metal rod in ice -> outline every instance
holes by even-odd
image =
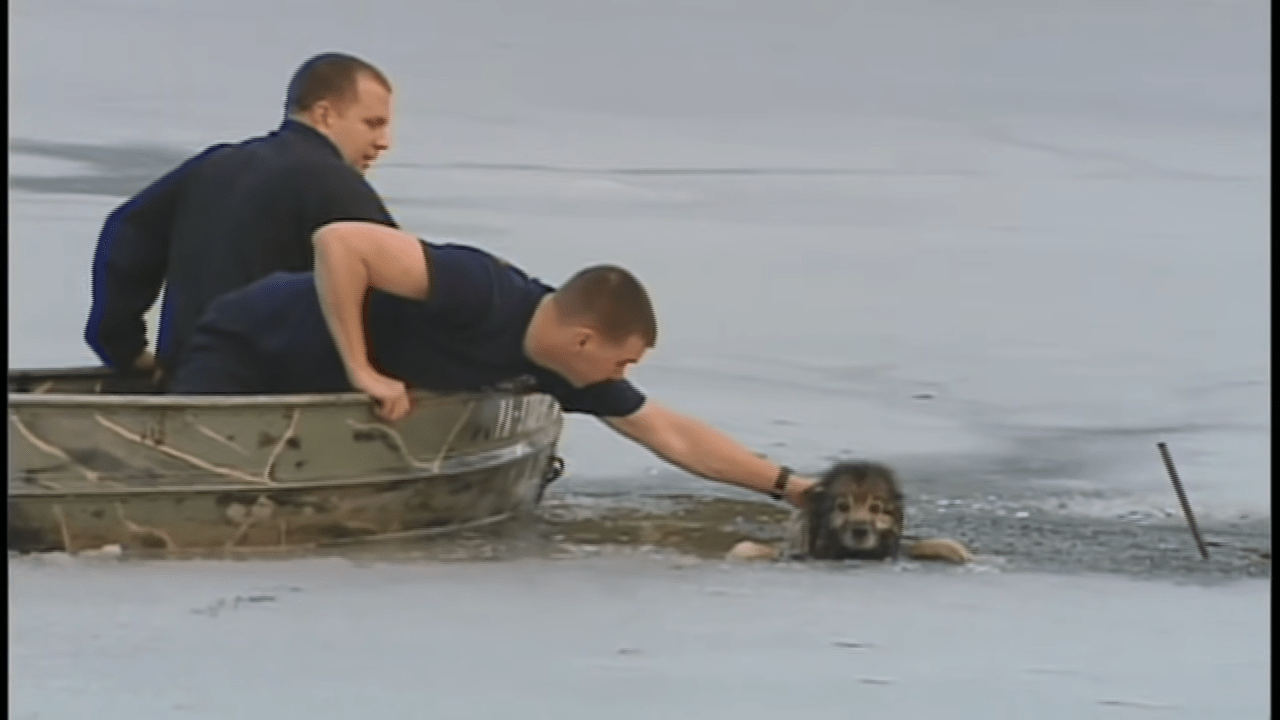
[[[1157,445],[1189,526],[1203,559],[1207,561],[1209,556],[1205,543],[1201,536],[1190,505],[1175,467],[1167,446],[1165,442],[1158,442]]]

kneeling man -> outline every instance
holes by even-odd
[[[393,423],[411,413],[408,387],[443,392],[519,387],[551,394],[566,412],[588,413],[690,474],[763,492],[798,506],[813,482],[758,456],[714,428],[645,397],[624,375],[656,342],[657,319],[645,289],[630,272],[610,265],[582,269],[560,288],[552,288],[482,250],[466,245],[429,243],[392,228],[368,222],[334,222],[315,231],[315,273],[276,273],[214,301],[196,328],[169,390],[184,394],[256,394],[364,391],[378,403],[380,416]]]

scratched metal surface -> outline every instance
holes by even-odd
[[[419,411],[395,425],[378,421],[359,394],[194,398],[140,393],[104,393],[104,377],[89,369],[66,371],[19,371],[9,373],[9,548],[27,550],[91,548],[111,544],[185,550],[306,546],[372,535],[405,534],[501,520],[536,502],[563,423],[560,410],[551,397],[539,394],[418,395]]]

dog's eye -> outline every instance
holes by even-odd
[[[837,509],[841,512],[849,512],[851,507],[850,503],[846,500],[841,500],[837,502]]]
[[[874,514],[878,514],[882,512],[882,506],[878,503],[872,503],[869,507],[869,511]]]

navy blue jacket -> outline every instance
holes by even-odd
[[[309,271],[313,264],[312,234],[318,227],[336,220],[363,220],[396,226],[380,198],[359,172],[345,163],[337,147],[316,129],[287,118],[275,132],[236,144],[215,144],[156,181],[108,215],[93,258],[92,303],[84,339],[106,365],[126,369],[147,346],[143,315],[156,300],[163,284],[166,291],[157,334],[157,360],[166,370],[175,366],[195,325],[213,299],[277,271]]]

